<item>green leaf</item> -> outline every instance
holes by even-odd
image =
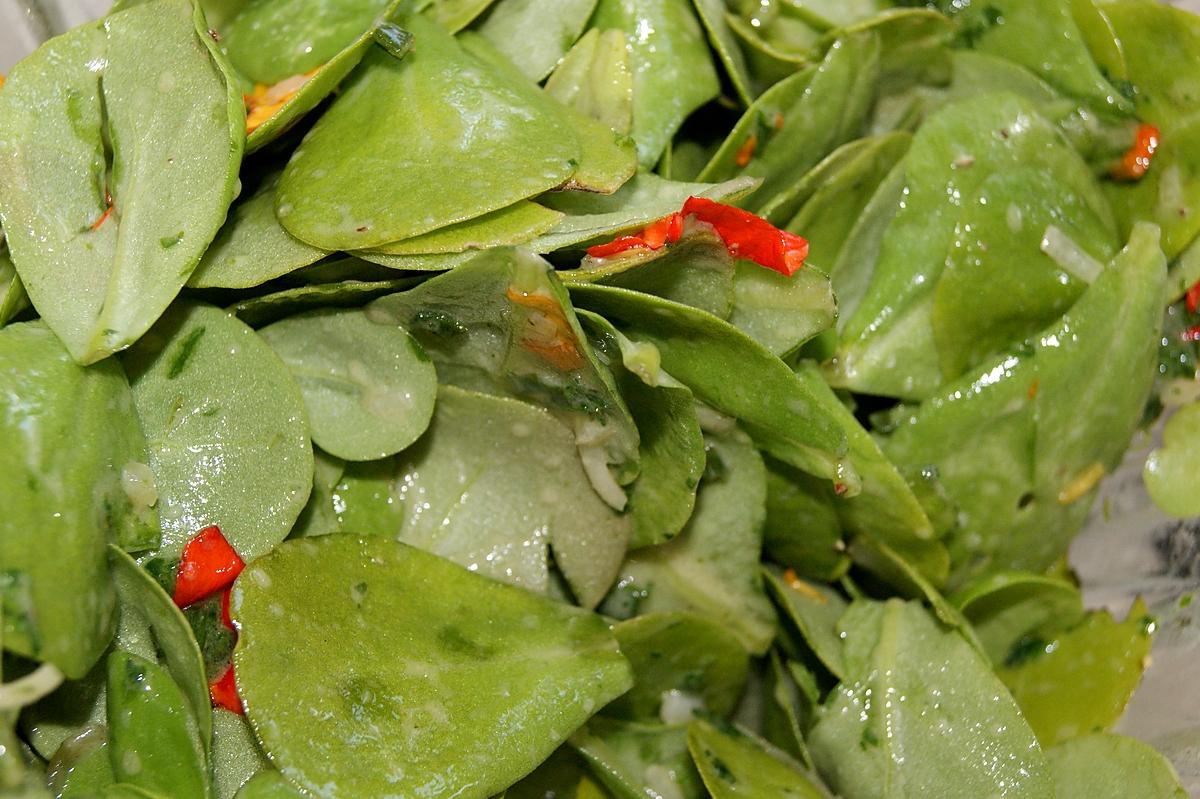
[[[244,717],[220,708],[213,708],[213,744],[211,754],[214,779],[214,791],[219,799],[231,799],[246,783],[251,782],[260,773],[275,774],[260,747],[249,724]],[[298,793],[283,796],[299,798]]]
[[[605,124],[619,134],[628,135],[632,128],[633,106],[633,82],[626,34],[619,30],[600,30],[592,28],[576,42],[559,63],[545,83],[545,90],[558,101]]]
[[[1060,633],[1043,637],[1032,635],[1020,640],[1008,653],[998,675],[1009,688],[1027,720],[1044,746],[1050,746],[1080,735],[1108,730],[1120,716],[1138,684],[1149,657],[1154,621],[1147,615],[1145,605],[1139,600],[1131,608],[1125,621],[1118,623],[1105,611],[1091,613],[1077,626]]]
[[[254,287],[318,261],[328,255],[328,251],[308,245],[291,236],[280,224],[275,213],[275,200],[279,174],[271,173],[264,177],[253,192],[241,197],[230,209],[229,216],[188,281],[188,286],[195,288],[247,288]]]
[[[833,325],[837,316],[836,302],[828,277],[811,266],[789,276],[764,268],[750,261],[738,260],[735,267],[733,303],[728,318],[730,323],[752,337],[774,354],[784,359],[793,354],[807,341]]]
[[[252,330],[224,311],[203,304],[177,304],[123,360],[133,387],[134,403],[150,444],[150,465],[155,475],[163,539],[159,555],[177,558],[187,541],[207,525],[216,524],[245,561],[253,560],[285,537],[304,506],[312,486],[313,461],[307,421],[300,392],[286,366]]]
[[[1046,750],[1047,760],[1056,782],[1058,799],[1122,799],[1129,796],[1137,796],[1143,799],[1186,799],[1187,795],[1171,763],[1152,747],[1135,739],[1118,735],[1097,734],[1078,737]]]
[[[819,66],[788,78],[760,96],[738,123],[701,174],[700,180],[728,179],[736,175],[762,178],[762,185],[740,204],[756,211],[770,207],[780,195],[789,193],[794,183],[840,145],[859,136],[873,97],[879,57],[879,39],[869,32],[838,39]],[[748,160],[744,160],[747,143],[753,137]],[[782,224],[790,214],[785,214],[777,222]]]
[[[892,600],[885,603],[855,602],[838,624],[844,640],[848,681],[841,683],[827,699],[808,741],[815,761],[832,788],[845,799],[889,799],[936,796],[948,799],[977,799],[984,796],[1053,798],[1054,788],[1046,761],[1029,726],[983,657],[955,632],[942,629],[919,604]]]
[[[113,771],[109,762],[106,732],[101,726],[89,726],[77,735],[63,742],[47,765],[46,783],[55,797],[62,799],[79,799],[94,795],[114,781]]]
[[[1083,618],[1082,600],[1078,589],[1064,579],[1044,575],[1013,572],[1005,572],[990,576],[965,589],[951,599],[971,624],[984,651],[995,666],[1000,666],[1017,647],[1024,646],[1047,630],[1055,630],[1073,626]]]
[[[831,285],[838,302],[839,316],[837,326],[839,333],[845,328],[847,320],[852,318],[869,287],[884,237],[893,219],[900,208],[906,180],[905,160],[901,159],[882,180],[878,187],[862,209],[855,223],[846,233],[846,238],[829,267]],[[814,240],[817,247],[822,246],[819,238]]]
[[[848,606],[847,601],[833,588],[792,576],[785,577],[777,569],[764,569],[768,590],[803,638],[804,642],[822,664],[837,678],[843,681],[847,679],[847,670],[842,658],[842,644],[838,630],[838,622]]]
[[[1195,490],[1194,477],[1200,470],[1200,404],[1192,404],[1178,410],[1168,421],[1163,430],[1163,446],[1152,451],[1146,460],[1143,475],[1146,488],[1158,507],[1172,516],[1185,517],[1200,515],[1200,498]]]
[[[590,24],[602,30],[616,28],[626,33],[633,87],[632,135],[637,144],[639,164],[647,169],[654,165],[673,136],[690,113],[719,94],[719,81],[699,23],[688,0],[600,0]]]
[[[973,629],[958,609],[921,572],[918,566],[882,542],[862,535],[850,541],[849,554],[854,562],[892,588],[900,597],[925,601],[942,624],[958,630],[980,653],[984,651],[975,636]]]
[[[433,23],[415,15],[405,22],[420,43],[415,52],[400,61],[378,48],[368,53],[352,79],[294,153],[279,184],[277,211],[284,228],[301,240],[330,249],[364,249],[394,242],[486,214],[560,185],[572,176],[579,159],[579,143],[567,120],[534,84],[512,79],[479,61]],[[388,116],[388,125],[377,124],[381,114]]]
[[[495,249],[484,253],[452,271],[429,280],[414,289],[377,300],[366,311],[371,321],[404,326],[437,364],[440,381],[475,390],[515,397],[536,403],[559,414],[574,427],[593,484],[609,504],[621,510],[626,502],[619,485],[629,483],[637,473],[638,431],[607,369],[597,360],[575,316],[565,292],[548,263],[522,250]]]
[[[812,12],[808,7],[811,3],[796,2],[784,5],[758,6],[748,3],[740,5],[738,20],[753,33],[760,44],[779,58],[803,62],[811,57],[819,57],[819,34],[833,27],[833,23],[821,14]],[[849,8],[842,9],[830,8],[846,21],[855,18],[861,10],[861,2],[836,4]]]
[[[304,799],[305,795],[277,771],[269,770],[258,774],[243,785],[236,795],[236,799]]]
[[[810,361],[802,361],[796,372],[797,378],[817,400],[817,407],[838,421],[847,438],[848,450],[844,462],[861,483],[856,494],[854,482],[843,475],[833,486],[836,495],[842,486],[848,488],[835,506],[843,526],[847,532],[860,534],[894,551],[912,564],[921,578],[940,585],[945,580],[948,562],[947,553],[934,534],[933,527],[912,488],[889,459],[881,452],[878,442],[869,434],[823,380],[817,367]],[[781,457],[781,452],[771,452],[776,457]]]
[[[390,24],[378,24],[389,15],[385,12],[378,21],[328,61],[313,68],[313,74],[265,120],[248,133],[246,143],[246,153],[253,153],[278,139],[286,133],[307,114],[315,109],[338,88],[339,84],[350,75],[366,54],[378,41],[378,37],[385,36],[394,31],[403,34],[408,33]],[[406,53],[393,47],[387,50],[393,58],[403,57]],[[389,8],[397,4],[394,0],[388,4]],[[306,74],[311,70],[303,70],[301,74]],[[411,46],[411,36],[407,41]]]
[[[145,791],[180,799],[207,799],[210,789],[208,768],[194,718],[187,708],[186,699],[167,671],[148,660],[125,652],[117,651],[109,656],[107,671],[107,715],[109,726],[108,754],[116,781],[128,783]]]
[[[853,235],[869,204],[895,168],[904,158],[911,143],[911,135],[905,132],[894,132],[857,140],[839,147],[800,181],[809,185],[802,203],[784,227],[791,232],[804,236],[810,245],[808,262],[828,273],[837,263],[839,253],[853,240]]]
[[[615,799],[644,799],[648,796],[668,796],[680,799],[702,799],[705,791],[687,750],[686,727],[626,722],[596,717],[571,737],[571,744],[587,761],[594,774]]]
[[[1019,167],[1042,173],[1054,179],[1077,208],[1082,206],[1110,227],[1110,212],[1092,173],[1056,127],[1039,115],[1034,104],[1008,93],[978,96],[948,106],[931,117],[917,132],[906,158],[907,190],[885,234],[866,295],[842,328],[843,340],[829,375],[836,386],[863,392],[916,400],[932,395],[943,380],[931,319],[934,291],[956,249],[968,246],[971,239],[962,225],[975,221],[966,216],[978,201],[980,188],[990,176]],[[998,219],[989,210],[985,218],[1004,247],[1011,237],[1006,201]],[[1032,225],[1021,240],[1027,247],[1023,254],[1041,260],[1039,231]],[[991,302],[963,291],[954,298],[971,300],[971,305],[957,311],[956,320]],[[992,270],[987,268],[976,281],[985,283]],[[975,260],[964,260],[964,269],[972,268]],[[1031,188],[1009,189],[1008,196]],[[976,258],[990,242],[976,248]]]
[[[3,220],[15,264],[33,304],[79,362],[91,363],[129,346],[149,328],[177,294],[219,228],[232,199],[244,140],[242,99],[225,78],[209,48],[213,40],[198,31],[189,0],[155,0],[79,28],[49,42],[11,72],[0,103],[0,182],[6,187]],[[96,227],[106,208],[106,192],[112,197],[112,213]]]
[[[709,477],[700,484],[692,517],[682,532],[668,544],[636,550],[625,560],[616,588],[601,608],[606,614],[625,619],[636,614],[670,611],[692,611],[718,622],[733,632],[750,652],[761,655],[769,646],[775,631],[775,614],[764,593],[758,564],[765,493],[765,476],[760,456],[741,431],[708,440]]]
[[[285,543],[250,566],[235,585],[231,610],[241,632],[235,658],[238,685],[259,740],[286,777],[304,788],[333,798],[415,792],[435,774],[443,776],[444,791],[469,799],[491,796],[530,771],[594,711],[631,685],[629,670],[603,620],[589,613],[471,573],[447,561],[393,541],[327,536]],[[361,763],[383,764],[379,768],[363,769]],[[570,703],[556,701],[567,694],[576,698]]]
[[[1200,69],[1196,68],[1200,50],[1200,25],[1195,16],[1180,9],[1137,2],[1104,3],[1104,12],[1115,28],[1128,62],[1130,85],[1134,87],[1138,117],[1160,127],[1162,135],[1149,172],[1140,181],[1105,186],[1126,234],[1137,220],[1153,221],[1163,229],[1163,248],[1170,259],[1184,250],[1200,232],[1200,215],[1192,211],[1200,201],[1200,150],[1195,143],[1200,124],[1193,98],[1200,92]]]
[[[696,12],[707,34],[709,42],[721,62],[727,76],[734,88],[739,100],[745,105],[751,105],[756,94],[747,62],[737,38],[725,18],[727,8],[724,0],[693,0]]]
[[[23,285],[16,273],[15,267],[6,249],[0,249],[0,326],[1,328],[29,306],[29,301]]]
[[[817,694],[816,677],[809,669],[794,661],[789,661],[786,668],[778,649],[773,649],[769,654],[769,664],[765,675],[762,694],[763,708],[762,730],[764,738],[787,753],[798,757],[807,768],[812,768],[812,757],[804,740],[805,730],[810,726],[817,700],[807,694],[810,687],[813,694]],[[807,681],[805,689],[800,688],[798,679],[792,675],[803,675]]]
[[[482,574],[539,592],[547,592],[547,544],[553,550],[556,563],[581,606],[594,606],[610,588],[625,551],[630,527],[628,519],[614,512],[594,493],[580,463],[571,431],[543,409],[505,398],[482,395],[442,385],[430,431],[392,464],[367,465],[361,470],[349,469],[334,495],[341,528],[350,533],[387,535],[451,560]]]
[[[70,678],[83,677],[98,659],[112,637],[115,602],[107,558],[108,541],[138,549],[155,545],[157,520],[144,491],[137,488],[146,475],[146,442],[135,416],[127,382],[116,362],[79,367],[52,332],[40,322],[11,324],[0,331],[0,473],[4,474],[4,513],[0,528],[0,596],[3,648],[56,666]]]
[[[362,536],[395,537],[403,518],[404,506],[396,501],[396,466],[394,458],[377,461],[346,463],[331,489],[326,501],[335,518],[330,532],[348,532]],[[515,571],[508,579],[526,579],[524,574],[518,575]],[[535,575],[542,573],[540,565]]]
[[[22,733],[39,756],[48,759],[66,742],[79,735],[89,727],[103,726],[106,720],[106,657],[101,657],[83,678],[67,680],[56,690],[37,703],[24,709],[21,718]],[[108,648],[108,654],[118,649],[156,662],[158,655],[154,635],[144,613],[140,609],[126,606],[124,596],[119,593],[116,632]]]
[[[450,33],[457,33],[468,25],[480,15],[492,4],[493,0],[432,0],[427,11],[434,20],[444,29]]]
[[[541,99],[548,101],[545,111],[557,114],[570,128],[578,141],[578,155],[573,175],[558,189],[612,194],[637,171],[637,158],[632,140],[580,110],[556,100],[544,92]],[[493,69],[513,83],[525,84],[528,78],[501,52],[487,38],[470,30],[456,37],[465,51]]]
[[[1200,90],[1200,73],[1195,60],[1200,48],[1200,25],[1194,15],[1182,9],[1154,4],[1124,0],[1120,2],[1104,2],[1102,9],[1116,33],[1128,65],[1128,77],[1137,90],[1134,99],[1137,106],[1138,117],[1159,126],[1168,134],[1177,135],[1194,122],[1197,110],[1193,99]]]
[[[725,732],[704,721],[694,721],[688,728],[688,745],[700,774],[713,799],[773,799],[780,797],[799,799],[828,799],[829,795],[816,778],[800,770],[797,764],[788,762],[781,753],[771,751],[768,745],[734,728]]]
[[[955,31],[953,22],[933,8],[927,7],[893,8],[879,8],[883,3],[872,3],[878,10],[848,24],[844,31],[835,29],[825,34],[820,44],[828,45],[847,32],[862,33],[874,31],[879,35],[881,47],[879,85],[877,91],[894,90],[898,87],[926,84],[939,85],[950,79],[952,72],[952,52],[948,46]]]
[[[732,32],[745,56],[754,87],[761,94],[772,86],[810,65],[810,61],[816,56],[816,48],[819,42],[818,32],[806,26],[800,28],[807,33],[804,40],[794,42],[802,49],[802,53],[785,53],[765,41],[760,34],[760,30],[749,21],[731,11],[724,13],[725,24]]]
[[[597,0],[562,0],[549,5],[533,0],[500,0],[477,27],[478,32],[490,41],[514,63],[531,81],[540,82],[547,77],[581,35],[596,5]]]
[[[155,792],[149,791],[130,783],[117,783],[106,787],[102,794],[102,799],[169,799],[165,795]]]
[[[955,17],[968,44],[981,51],[1003,57],[1026,67],[1063,92],[1082,99],[1097,108],[1128,113],[1132,104],[1106,79],[1093,59],[1067,2],[1029,4],[1018,0],[989,0],[989,4],[966,7]]]
[[[526,243],[550,229],[562,219],[564,215],[527,200],[522,200],[514,204],[473,219],[451,225],[417,236],[377,247],[373,252],[391,255],[413,255],[453,253]]]
[[[723,241],[714,231],[702,229],[691,230],[677,242],[654,250],[638,247],[613,256],[585,261],[578,269],[559,271],[559,277],[568,285],[578,282],[618,286],[638,292],[657,296],[702,310],[723,319],[729,316],[734,300],[734,264]]]
[[[747,336],[716,318],[686,306],[616,288],[576,284],[571,293],[580,304],[609,318],[637,339],[656,345],[666,370],[693,390],[699,399],[719,411],[741,419],[752,437],[769,454],[819,477],[838,481],[849,497],[839,510],[849,528],[882,537],[917,560],[921,568],[937,582],[944,578],[946,556],[932,539],[932,528],[912,492],[865,431],[811,366],[794,373]]]
[[[931,321],[943,376],[954,378],[1055,321],[1076,301],[1088,283],[1085,276],[1073,274],[1045,251],[1051,226],[1077,246],[1082,256],[1102,265],[1111,259],[1119,247],[1111,222],[1088,207],[1085,200],[1057,179],[1033,169],[1015,167],[996,173],[983,182],[970,205],[960,215],[958,225],[971,232],[953,246],[934,292]]]
[[[200,742],[206,753],[209,749],[213,731],[212,709],[203,657],[189,623],[158,582],[121,549],[110,545],[109,556],[113,579],[122,608],[122,614],[137,613],[151,632],[155,650],[184,697],[197,728]]]
[[[298,75],[320,67],[333,60],[367,30],[389,4],[388,0],[328,0],[258,0],[247,4],[220,29],[224,46],[234,66],[253,81],[270,85],[294,75]]]
[[[615,287],[588,285],[571,285],[572,298],[583,307],[599,313],[636,340],[650,342],[660,351],[664,368],[696,393],[697,398],[719,411],[749,423],[753,435],[767,451],[821,477],[854,480],[850,467],[838,468],[846,448],[846,435],[839,420],[822,405],[822,399],[814,394],[815,388],[800,380],[784,364],[743,333],[714,316],[680,304]]]
[[[732,711],[741,695],[747,679],[749,659],[739,640],[719,624],[699,616],[676,612],[644,615],[616,624],[613,630],[623,653],[630,661],[634,674],[634,685],[630,691],[607,706],[602,713],[608,716],[632,720],[655,721],[661,718],[668,723],[681,723],[695,713],[711,713],[724,716]]]
[[[836,506],[837,501],[831,485],[774,459],[767,457],[767,513],[764,528],[764,548],[771,561],[787,567],[808,578],[830,581],[841,575],[849,565]]]
[[[585,799],[588,795],[582,793],[581,781],[589,780],[586,763],[566,745],[558,749],[529,775],[507,789],[505,795],[506,799]]]
[[[427,272],[448,271],[469,261],[479,254],[475,251],[469,250],[452,253],[426,253],[410,255],[393,255],[381,252],[377,249],[373,250],[356,250],[355,255],[363,261],[390,269],[402,272]]]
[[[295,288],[285,289],[239,301],[227,310],[250,327],[261,327],[295,314],[332,307],[359,307],[373,300],[413,286],[418,280],[410,277],[391,280],[361,280],[353,278],[326,284],[300,286]]]
[[[335,513],[332,494],[335,487],[342,479],[347,463],[314,447],[314,473],[313,488],[306,506],[289,535],[292,538],[327,534],[338,531],[338,523]]]
[[[580,315],[597,341],[596,348],[609,362],[621,394],[628,405],[639,432],[639,476],[629,488],[627,512],[632,528],[630,549],[663,543],[675,537],[692,516],[697,488],[705,468],[705,445],[691,392],[660,369],[657,350],[650,345],[639,345],[625,338],[603,318],[581,310]]]
[[[362,311],[328,309],[286,318],[260,330],[259,335],[284,360],[299,385],[307,410],[314,442],[331,455],[348,460],[372,460],[390,456],[408,447],[425,431],[432,414],[437,389],[436,370],[417,342],[402,327],[372,323]]]

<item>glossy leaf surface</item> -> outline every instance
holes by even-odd
[[[532,769],[592,712],[630,686],[629,670],[604,622],[589,613],[495,582],[403,544],[380,539],[362,540],[349,536],[327,536],[284,544],[249,567],[235,586],[232,611],[241,631],[235,659],[238,684],[252,722],[269,755],[291,781],[327,797],[350,797],[415,791],[434,774],[441,775],[444,795],[490,797]],[[363,761],[391,765],[378,770],[358,768]],[[334,660],[350,667],[336,674],[326,668]],[[281,685],[278,675],[284,671],[298,678]],[[570,703],[557,701],[568,694],[577,698]]]
[[[224,311],[206,305],[179,304],[123,359],[133,387],[134,402],[150,446],[150,465],[155,475],[163,537],[160,555],[177,557],[186,542],[207,525],[216,524],[246,562],[283,540],[305,504],[312,484],[312,453],[307,420],[299,389],[286,366],[252,330]]]

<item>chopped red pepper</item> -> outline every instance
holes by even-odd
[[[218,526],[213,525],[202,530],[186,545],[180,565],[174,593],[174,601],[180,607],[185,607],[230,586],[244,568],[244,563],[222,534]]]
[[[221,676],[209,685],[210,695],[214,706],[220,707],[239,715],[244,715],[244,709],[237,691],[233,664],[231,662]]]
[[[752,261],[789,277],[802,267],[808,254],[809,245],[805,239],[777,228],[761,218],[741,209],[699,197],[690,197],[681,210],[685,217],[694,216],[697,220],[711,225],[723,241],[731,256]]]
[[[641,237],[650,249],[660,249],[664,244],[677,242],[682,235],[683,225],[683,219],[681,214],[677,212],[646,227],[642,232]]]
[[[644,239],[639,236],[627,235],[617,237],[612,241],[604,244],[592,246],[587,249],[587,254],[594,258],[604,258],[624,252],[630,249],[648,246]]]
[[[1181,339],[1185,342],[1200,342],[1200,325],[1187,328],[1181,335]]]
[[[672,243],[681,238],[684,218],[692,217],[713,227],[732,257],[751,260],[765,267],[789,276],[802,267],[808,254],[809,243],[803,238],[779,229],[760,217],[743,210],[700,197],[691,197],[685,203],[682,210],[648,226],[638,235],[620,236],[610,242],[588,248],[587,253],[594,258],[604,258],[636,248],[656,250],[668,243]]]
[[[610,242],[587,248],[587,254],[594,258],[606,258],[632,249],[641,248],[653,250],[660,249],[664,244],[676,242],[682,236],[683,220],[681,213],[676,212],[649,225],[638,234],[620,236]]]
[[[1114,179],[1125,181],[1136,181],[1141,179],[1149,170],[1153,157],[1161,142],[1161,134],[1158,128],[1144,122],[1137,129],[1133,146],[1123,155],[1121,161],[1113,169],[1111,174]]]
[[[758,139],[756,135],[751,135],[739,148],[736,153],[735,158],[736,165],[743,168],[747,166],[752,158],[758,143]]]
[[[1186,296],[1186,306],[1188,311],[1193,314],[1197,313],[1200,309],[1200,281],[1198,281],[1188,289]]]

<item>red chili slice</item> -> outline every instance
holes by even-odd
[[[244,568],[244,562],[224,537],[218,527],[214,525],[203,529],[186,545],[180,565],[174,593],[174,602],[182,608],[230,586]]]
[[[724,242],[732,257],[750,260],[789,277],[803,266],[808,254],[809,245],[805,239],[777,228],[762,218],[741,209],[699,197],[690,197],[684,205],[682,212],[684,217],[694,216],[698,221],[711,225]]]
[[[646,227],[641,234],[641,238],[647,247],[653,250],[657,250],[666,244],[678,241],[682,234],[683,222],[681,213],[676,212]]]
[[[1153,157],[1161,142],[1161,133],[1158,128],[1147,123],[1142,123],[1137,129],[1134,143],[1131,147],[1123,156],[1119,164],[1113,168],[1111,174],[1114,179],[1125,181],[1136,181],[1144,177],[1151,165]]]
[[[1188,290],[1186,294],[1186,306],[1188,311],[1193,314],[1197,313],[1200,309],[1200,281],[1195,282]]]
[[[594,258],[606,258],[624,252],[630,249],[648,246],[645,240],[639,236],[627,235],[618,237],[612,241],[604,244],[592,246],[587,249],[587,254]]]
[[[1190,327],[1181,333],[1181,339],[1185,342],[1200,342],[1200,325]]]
[[[234,670],[232,662],[217,680],[209,684],[211,700],[214,706],[220,707],[239,715],[244,715],[244,709],[237,691]]]
[[[594,258],[605,258],[636,248],[656,250],[667,244],[677,241],[682,235],[684,219],[689,216],[711,225],[722,240],[732,257],[750,260],[765,267],[789,276],[802,267],[808,254],[809,246],[805,239],[777,228],[765,220],[746,211],[699,197],[691,197],[685,203],[682,210],[647,226],[639,235],[623,235],[610,242],[588,248],[587,253]]]
[[[682,215],[676,212],[645,227],[639,234],[620,236],[608,243],[592,246],[587,249],[587,254],[594,258],[605,258],[636,248],[655,250],[660,249],[664,244],[676,242],[682,236],[683,222]]]

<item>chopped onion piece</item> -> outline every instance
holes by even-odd
[[[1040,249],[1065,271],[1089,285],[1102,273],[1104,266],[1081,248],[1059,228],[1050,224],[1044,233]]]

